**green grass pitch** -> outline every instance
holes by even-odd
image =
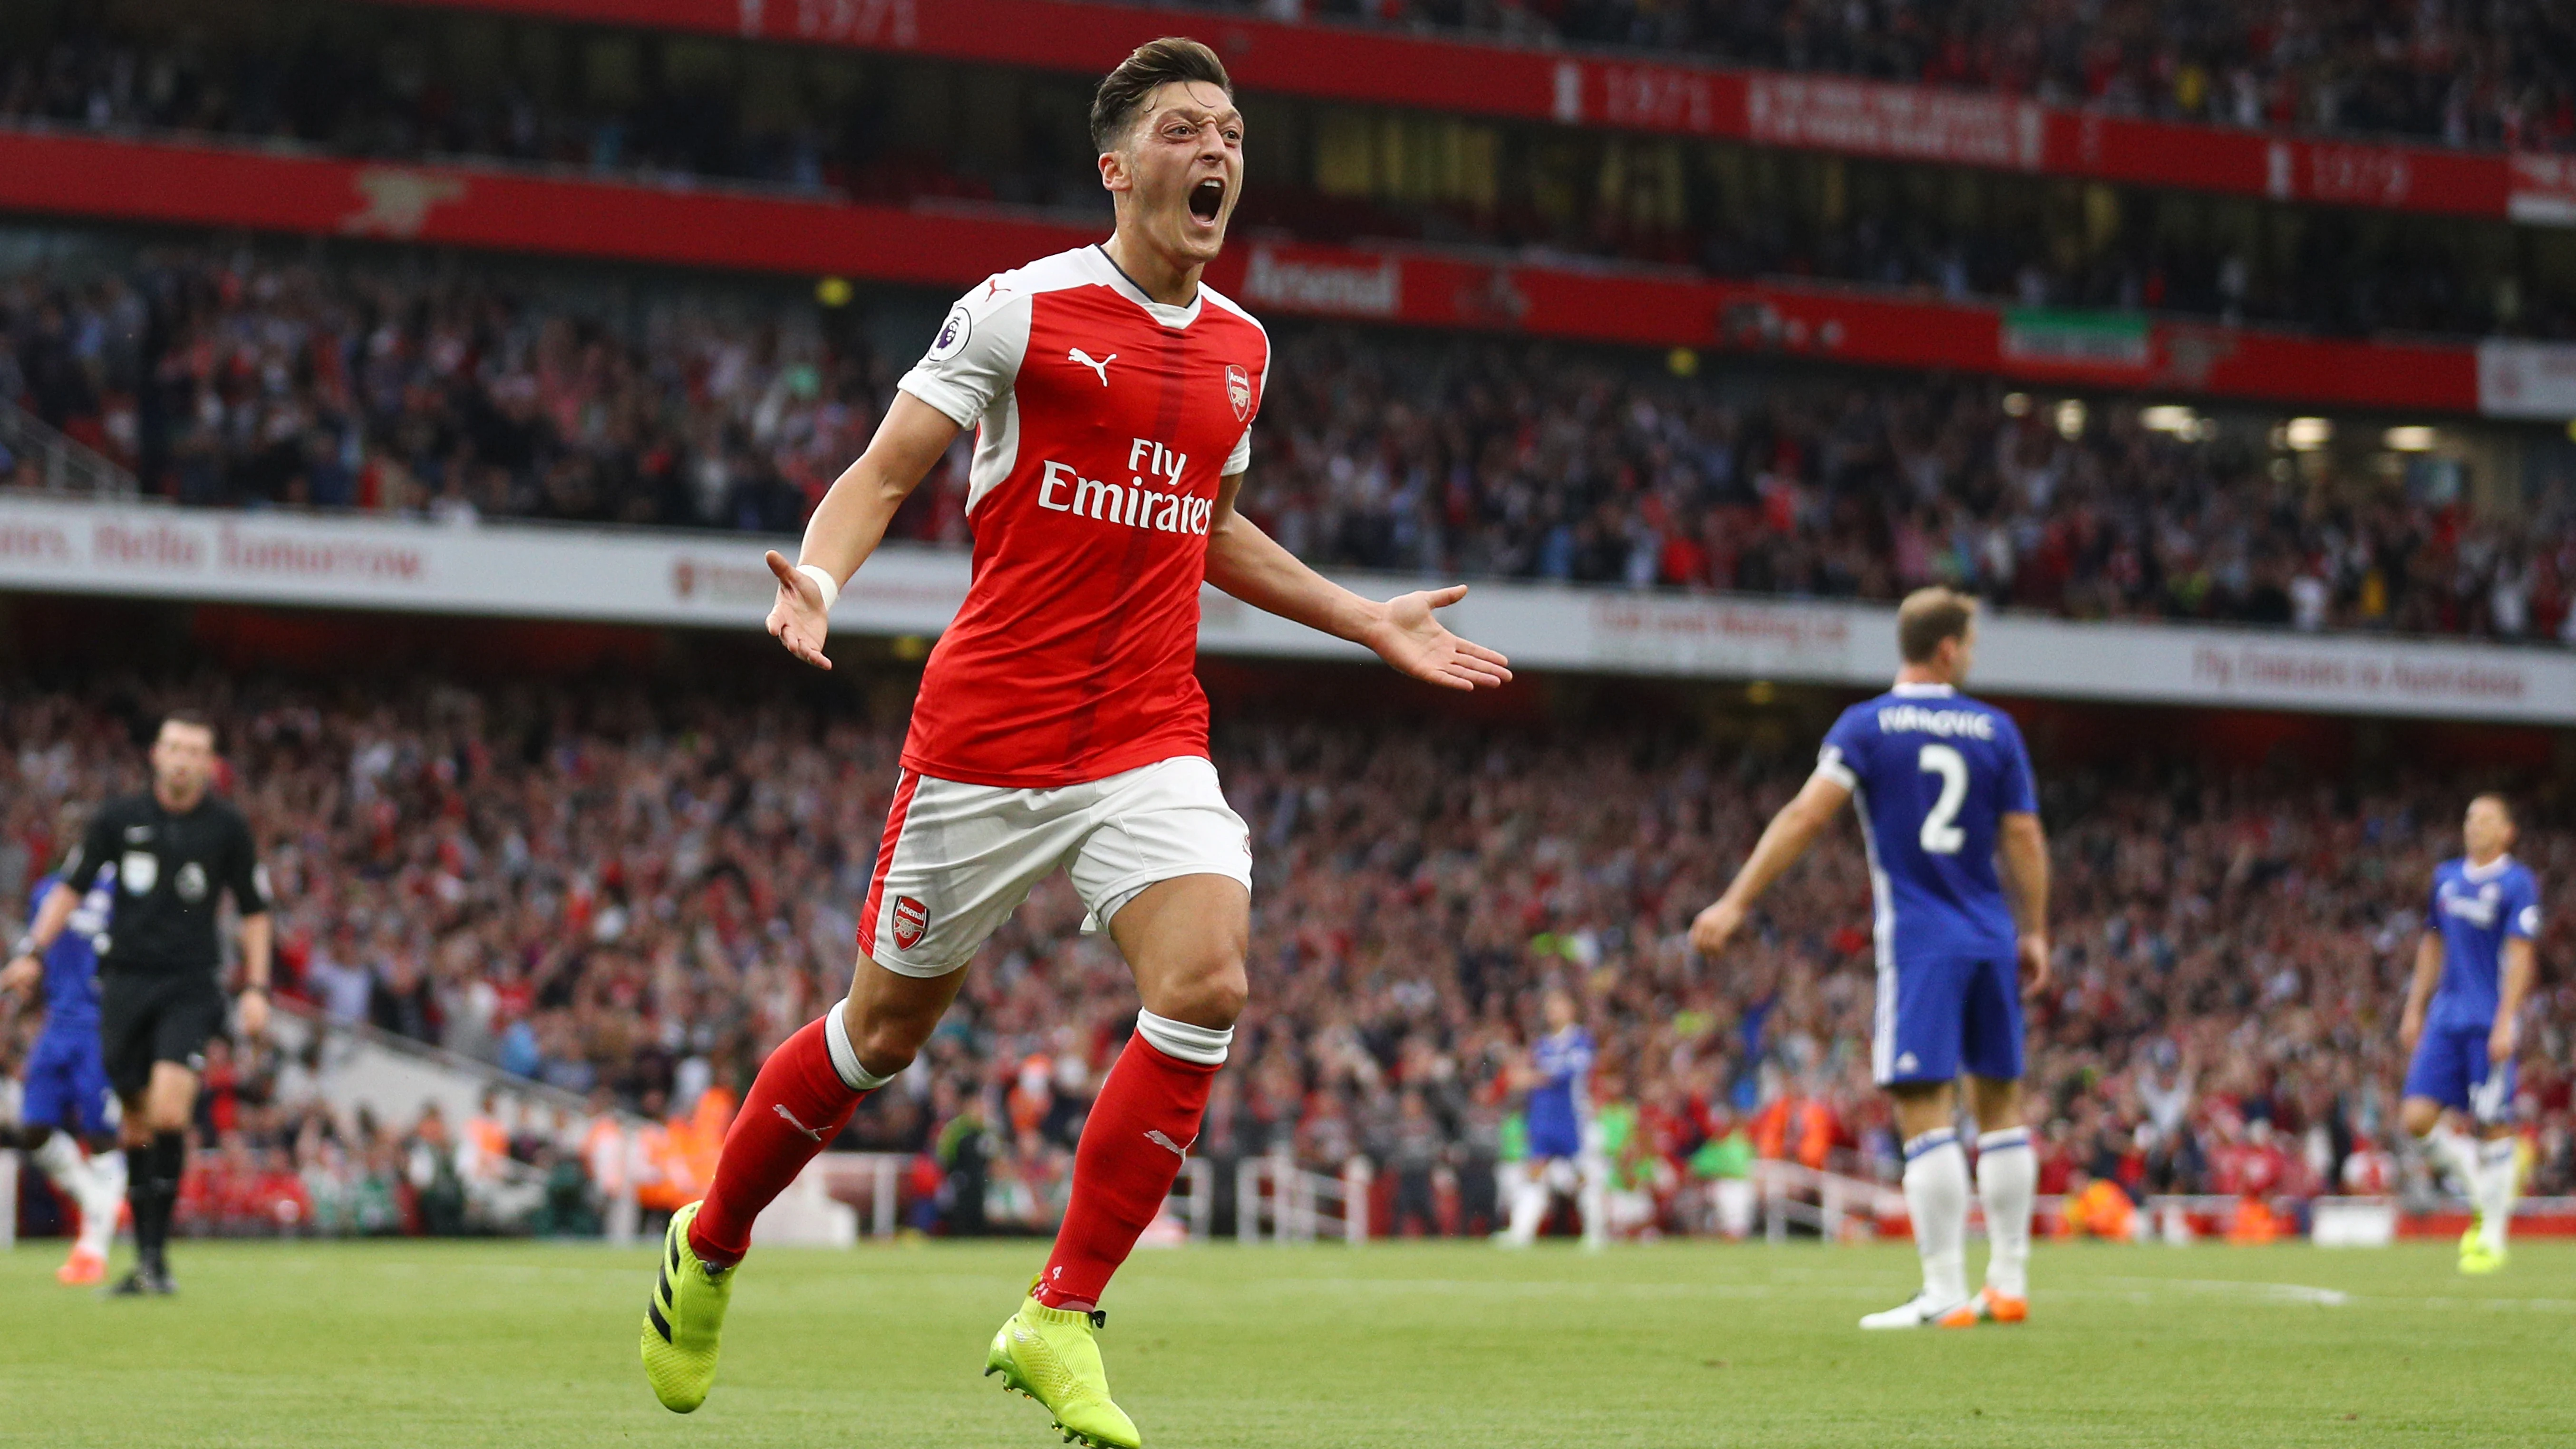
[[[1864,1336],[1853,1320],[1911,1290],[1914,1263],[1904,1247],[1657,1245],[1588,1256],[1564,1246],[1511,1255],[1478,1244],[1203,1248],[1138,1254],[1114,1289],[1105,1347],[1114,1385],[1154,1446],[1787,1446],[2494,1445],[2576,1443],[2576,1246],[2525,1244],[2498,1278],[2459,1279],[2448,1244],[2376,1250],[2041,1247],[2030,1325]],[[52,1283],[55,1244],[0,1252],[0,1443],[54,1446],[847,1446],[851,1448],[1053,1445],[1041,1412],[977,1376],[984,1345],[1043,1256],[1034,1243],[760,1252],[744,1270],[714,1397],[686,1419],[655,1406],[637,1367],[636,1330],[651,1274],[649,1252],[567,1246],[400,1243],[329,1245],[180,1243],[173,1254],[184,1292],[176,1301],[112,1302]]]

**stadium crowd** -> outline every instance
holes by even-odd
[[[2409,486],[2328,452],[2291,456],[2249,424],[2208,437],[2150,430],[2135,405],[2044,403],[1984,381],[1741,372],[1685,378],[1631,354],[1282,325],[1246,511],[1312,562],[1404,572],[1885,600],[1924,582],[1949,582],[2017,607],[2088,617],[2203,619],[2535,639],[2576,639],[2576,493],[2563,486],[2516,520],[2476,517],[2456,486]],[[791,532],[864,442],[904,363],[873,351],[856,310],[740,294],[668,293],[589,306],[525,276],[174,252],[0,280],[0,402],[13,401],[138,471],[146,490],[193,504],[353,508],[452,518],[524,517]],[[963,447],[896,520],[893,536],[952,547],[965,544]]]
[[[1257,838],[1252,1002],[1196,1151],[1220,1166],[1279,1151],[1320,1172],[1371,1160],[1404,1231],[1490,1229],[1496,1166],[1518,1151],[1514,1081],[1548,987],[1569,990],[1602,1048],[1594,1085],[1622,1221],[1637,1230],[1701,1230],[1757,1155],[1892,1179],[1899,1147],[1867,1072],[1872,984],[1867,874],[1855,831],[1844,825],[1771,896],[1759,932],[1723,962],[1697,960],[1683,932],[1803,773],[1804,745],[1707,745],[1649,720],[1536,728],[1255,714],[1220,725],[1216,754],[1231,798]],[[664,1120],[670,1161],[710,1151],[737,1091],[772,1045],[842,994],[900,734],[808,694],[608,681],[484,685],[435,676],[331,683],[190,681],[221,722],[230,787],[260,832],[280,911],[281,983],[323,1016],[445,1046],[529,1080]],[[2104,771],[2041,769],[2056,858],[2057,985],[2032,1011],[2031,1116],[2044,1138],[2042,1189],[2122,1204],[2160,1192],[2298,1198],[2421,1187],[2395,1126],[2396,1026],[2432,863],[2455,846],[2465,778],[2408,767],[2341,776],[2230,770],[2173,756]],[[1046,1230],[1060,1210],[1084,1107],[1133,1021],[1126,973],[1061,880],[1049,881],[979,957],[957,1007],[916,1066],[865,1106],[842,1144],[906,1153],[910,1220],[950,1232]],[[479,1224],[593,1231],[601,1181],[633,1169],[601,1154],[597,1124],[534,1106],[394,1124],[412,1103],[334,1110],[319,1091],[320,1054],[211,1057],[189,1208],[201,1231],[448,1231]],[[63,847],[67,805],[140,784],[131,731],[172,688],[103,678],[0,700],[0,885],[14,894]],[[2569,1042],[2576,998],[2563,970],[2576,927],[2552,913],[2521,1082],[2535,1193],[2576,1192]],[[2528,811],[2519,853],[2547,883],[2576,872],[2576,837]],[[0,1058],[24,1053],[25,1019],[0,1036]]]
[[[2113,112],[2272,129],[2396,135],[2453,145],[2563,150],[2576,143],[2576,28],[2561,9],[2509,0],[2462,0],[2434,5],[2375,0],[2226,0],[2178,7],[2135,0],[2034,6],[1987,0],[1775,0],[1756,4],[1677,0],[1190,0],[1213,9],[1431,30],[1455,29],[1535,43],[1568,42],[1697,54],[1741,65],[1990,90]]]
[[[2329,224],[2326,214],[2261,213],[2213,227],[2204,198],[2141,190],[2100,194],[2078,212],[2037,182],[1986,177],[1983,203],[1962,209],[1959,188],[1904,185],[1901,167],[1818,175],[1819,157],[1788,154],[1781,174],[1759,183],[1703,147],[1591,133],[1496,132],[1479,180],[1395,181],[1412,163],[1349,161],[1353,155],[1458,149],[1401,117],[1300,111],[1293,145],[1253,129],[1254,169],[1237,228],[1329,242],[1392,238],[1693,266],[1717,275],[1793,277],[2032,305],[2106,307],[2362,334],[2576,336],[2576,296],[2504,229],[2449,218],[2379,216],[2368,228]],[[1067,78],[1028,77],[1023,101],[960,81],[915,94],[846,55],[832,84],[738,55],[721,61],[647,40],[628,61],[556,68],[536,59],[508,78],[482,47],[440,32],[454,17],[396,13],[371,27],[332,6],[260,26],[201,26],[146,7],[104,17],[70,6],[0,54],[0,120],[107,129],[210,132],[368,157],[496,160],[656,181],[723,179],[887,203],[990,203],[1103,216],[1107,206],[1077,127],[1081,88]],[[1963,4],[1893,6],[1897,26],[1882,31],[1870,5],[1794,5],[1725,19],[1725,32],[1818,36],[1862,17],[1859,34],[1964,34],[1949,65],[1991,50],[1978,36],[2040,37],[2015,8]],[[2529,79],[2498,83],[2492,44],[2431,41],[2399,52],[2502,117],[2515,144],[2558,146],[2576,122],[2558,93]],[[2049,56],[2081,53],[2110,105],[2149,72],[2195,97],[2191,114],[2244,94],[2245,66],[2216,81],[2210,63],[2129,65],[2059,34],[2038,47]],[[2351,27],[2351,16],[2292,12],[2249,49],[2296,58]],[[2350,79],[2265,85],[2343,109],[2385,107],[2390,84]],[[2117,55],[2137,36],[2168,44],[2196,27],[2143,23],[2144,7],[2120,6],[2100,23]],[[2420,12],[2483,36],[2506,25],[2475,6]],[[2566,52],[2536,42],[2512,48],[2514,66],[2543,74]],[[1596,34],[1614,6],[1573,4],[1563,17],[1578,35]],[[1654,25],[1698,24],[1716,8],[1662,5],[1645,8]],[[588,43],[569,31],[527,55],[568,54]],[[2225,54],[2235,42],[2212,36],[2182,44]],[[2473,125],[2462,139],[2503,140]]]

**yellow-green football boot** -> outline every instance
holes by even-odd
[[[1034,1400],[1047,1410],[1067,1441],[1098,1449],[1141,1449],[1141,1434],[1127,1415],[1111,1400],[1095,1336],[1105,1323],[1106,1313],[1047,1308],[1031,1295],[997,1333],[988,1352],[985,1375],[1001,1374],[1004,1388]]]
[[[719,1339],[733,1281],[733,1270],[711,1270],[688,1248],[688,1231],[702,1205],[692,1202],[674,1214],[667,1232],[656,1287],[648,1305],[641,1332],[641,1357],[651,1387],[664,1407],[678,1413],[690,1413],[704,1402],[715,1378]]]
[[[2473,1222],[2472,1229],[2461,1239],[2458,1262],[2458,1271],[2465,1275],[2481,1276],[2498,1272],[2506,1265],[2508,1253],[2500,1250],[2491,1250],[2485,1245],[2480,1224]]]

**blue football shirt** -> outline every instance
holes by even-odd
[[[74,909],[65,927],[42,957],[47,1032],[95,1032],[99,1019],[99,998],[96,980],[100,938],[108,929],[114,898],[109,883],[114,866],[104,866]],[[59,880],[49,873],[35,884],[30,903],[30,919]]]
[[[1935,959],[2008,959],[2015,950],[2016,928],[1996,870],[1995,851],[2002,815],[2037,812],[2035,787],[2024,742],[2008,714],[1944,685],[1898,684],[1891,692],[1847,709],[1826,736],[1816,772],[1853,790],[1864,833],[1872,880],[1877,951],[1882,964]]]
[[[2528,868],[2508,854],[2480,867],[2458,857],[2436,866],[2427,926],[2440,934],[2443,951],[2442,977],[2427,1012],[2427,1026],[2434,1030],[2491,1029],[2499,1006],[2502,952],[2506,940],[2535,938],[2540,924],[2537,882]]]

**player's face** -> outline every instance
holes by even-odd
[[[1198,82],[1167,82],[1149,97],[1124,147],[1099,158],[1104,186],[1125,198],[1128,224],[1140,228],[1146,241],[1180,265],[1203,265],[1218,255],[1242,186],[1244,123],[1223,88]]]
[[[192,801],[203,788],[211,772],[213,745],[211,730],[174,721],[164,723],[149,754],[158,792],[178,802]]]
[[[2464,819],[2464,843],[2472,856],[2483,860],[2509,849],[2515,829],[2505,810],[2494,800],[2482,798],[2472,802]]]
[[[1550,1030],[1561,1030],[1574,1023],[1575,1011],[1571,998],[1560,992],[1550,992],[1544,1000],[1544,1016]]]

